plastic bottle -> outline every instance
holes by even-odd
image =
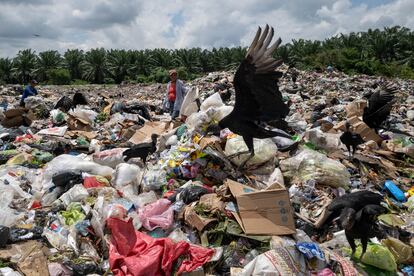
[[[402,190],[397,187],[394,182],[390,180],[386,180],[384,186],[384,188],[392,194],[397,200],[401,202],[405,202],[406,200],[405,196]]]

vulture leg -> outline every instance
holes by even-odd
[[[345,233],[346,237],[346,238],[348,242],[349,243],[352,250],[351,259],[353,258],[356,250],[356,246],[355,241],[353,238],[346,234]]]
[[[360,261],[361,261],[367,249],[368,239],[369,238],[364,237],[362,238],[361,239],[362,249],[362,253],[360,257]]]
[[[248,152],[250,152],[250,154],[248,158],[244,161],[240,165],[238,168],[238,171],[241,171],[249,160],[253,157],[255,153],[254,152],[254,147],[253,138],[251,137],[247,137],[243,136],[243,140],[244,140],[248,148]]]

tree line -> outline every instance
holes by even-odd
[[[196,48],[171,50],[167,49],[126,50],[97,48],[86,51],[75,49],[68,50],[62,54],[54,50],[37,53],[31,49],[20,50],[14,58],[0,58],[0,83],[26,83],[33,77],[42,83],[57,84],[85,84],[90,83],[103,84],[120,83],[124,81],[140,83],[153,82],[168,82],[168,69],[177,68],[181,79],[189,80],[209,72],[236,68],[245,55],[247,49],[243,47],[209,49]],[[354,32],[347,34],[341,34],[321,41],[298,39],[279,47],[275,55],[286,63],[300,69],[313,70],[322,70],[330,65],[349,74],[361,73],[371,75],[380,75],[414,79],[414,32],[404,27],[396,26],[382,29],[370,29],[365,32]]]

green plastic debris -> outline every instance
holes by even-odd
[[[176,132],[177,138],[180,139],[181,139],[181,138],[185,133],[187,129],[187,126],[184,124],[179,127],[178,128]]]
[[[81,204],[78,202],[73,202],[69,204],[66,210],[67,211],[61,211],[60,215],[61,214],[63,216],[65,224],[70,226],[75,224],[79,221],[83,220],[85,218],[85,214],[83,213]]]
[[[394,214],[384,214],[379,216],[378,215],[378,219],[382,222],[390,226],[396,227],[400,227],[405,225],[405,223],[401,218]]]
[[[367,250],[362,258],[362,263],[384,270],[392,272],[396,271],[397,267],[396,261],[393,255],[387,247],[379,244],[369,243],[367,249]],[[362,253],[362,247],[363,246],[359,245],[356,250],[354,257],[359,259]],[[347,254],[351,255],[351,248],[345,248],[344,250]]]
[[[40,151],[36,149],[32,152],[32,156],[38,161],[41,163],[45,163],[49,162],[54,158],[52,154],[48,152]]]

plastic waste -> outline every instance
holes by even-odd
[[[220,107],[224,105],[224,103],[223,103],[219,93],[215,93],[203,101],[200,107],[201,112],[202,111],[207,111],[209,108],[214,107]]]
[[[86,190],[82,184],[79,184],[75,185],[60,197],[59,199],[67,206],[74,202],[79,202],[88,197],[89,195],[88,191]]]
[[[278,247],[259,255],[246,265],[242,271],[238,274],[239,276],[262,275],[307,275],[306,272],[307,271],[305,258],[293,247]]]
[[[81,184],[83,181],[82,175],[80,173],[66,172],[53,176],[52,181],[55,186],[62,187],[64,192],[65,192],[71,188],[76,184]]]
[[[341,147],[340,134],[330,133],[326,133],[317,128],[314,128],[309,130],[305,133],[305,137],[306,137],[308,141],[315,145],[317,148],[326,150],[327,151],[334,151]]]
[[[325,260],[325,257],[323,252],[316,243],[304,242],[298,242],[296,245],[296,246],[301,253],[305,255],[306,258],[311,259],[315,257],[323,261]]]
[[[123,163],[121,164],[117,165],[112,177],[113,181],[112,181],[115,186],[117,188],[131,184],[134,186],[138,185],[141,178],[141,169],[137,166],[132,164]]]
[[[76,108],[69,111],[69,114],[75,117],[83,120],[87,122],[91,125],[93,125],[98,114],[94,111],[83,107],[76,107]]]
[[[397,200],[401,202],[405,202],[406,200],[405,196],[403,191],[402,191],[396,186],[394,182],[390,180],[386,180],[384,186],[384,188],[394,196]]]
[[[52,122],[55,124],[59,124],[64,122],[65,118],[65,114],[61,111],[57,109],[55,109],[51,111],[50,114],[52,118]]]
[[[144,174],[142,180],[142,184],[145,191],[156,190],[160,189],[163,186],[167,184],[166,177],[166,171],[157,166],[152,166],[148,165],[147,170]]]
[[[128,149],[126,148],[116,148],[112,149],[98,152],[93,154],[92,157],[94,162],[98,164],[110,167],[115,169],[117,165],[118,165],[125,161],[123,161],[123,152]]]
[[[22,274],[17,271],[16,271],[9,267],[1,267],[0,270],[0,275],[7,276],[22,276]]]
[[[66,210],[67,211],[61,211],[61,213],[60,213],[64,219],[65,224],[70,226],[73,225],[82,220],[85,218],[85,214],[83,212],[81,204],[78,202],[71,202],[68,206]]]
[[[185,204],[189,204],[195,201],[199,200],[202,195],[209,193],[209,190],[204,187],[196,185],[191,185],[176,193],[173,201],[177,201],[182,200]]]
[[[398,264],[403,264],[408,262],[413,256],[412,248],[401,241],[392,237],[388,237],[387,239],[383,240],[382,239],[382,244],[386,246],[390,251],[393,255],[395,259]]]
[[[256,165],[264,163],[268,161],[272,158],[274,158],[277,151],[277,147],[271,139],[254,139],[254,147],[255,155],[247,162],[247,166]],[[227,156],[241,152],[247,151],[248,149],[242,137],[241,136],[237,136],[228,140],[225,147],[225,153]],[[231,159],[237,165],[241,165],[243,161],[249,157],[249,153],[246,153],[239,156]]]
[[[125,221],[113,218],[108,218],[107,223],[108,227],[111,231],[112,237],[109,254],[109,260],[111,271],[116,275],[126,274],[129,275],[168,275],[172,274],[172,267],[176,260],[180,257],[184,258],[178,268],[177,275],[186,272],[190,272],[201,266],[210,260],[214,253],[214,250],[197,246],[184,242],[174,243],[171,239],[165,238],[154,239],[145,234],[135,230],[132,224],[132,220]]]
[[[160,199],[153,203],[147,205],[143,207],[138,210],[138,214],[143,226],[148,230],[153,230],[158,227],[167,230],[172,226],[174,213],[170,201],[166,199]]]
[[[397,264],[393,255],[388,249],[388,248],[382,245],[378,244],[369,243],[367,249],[367,250],[362,258],[362,262],[387,271],[396,271],[397,267]],[[355,258],[360,258],[362,251],[362,247],[358,246],[355,253]]]
[[[337,160],[330,159],[325,155],[312,150],[305,149],[293,157],[280,161],[280,167],[285,177],[289,178],[298,177],[303,181],[314,180],[319,184],[327,185],[333,187],[339,187],[348,188],[350,184],[350,174],[345,166]]]

